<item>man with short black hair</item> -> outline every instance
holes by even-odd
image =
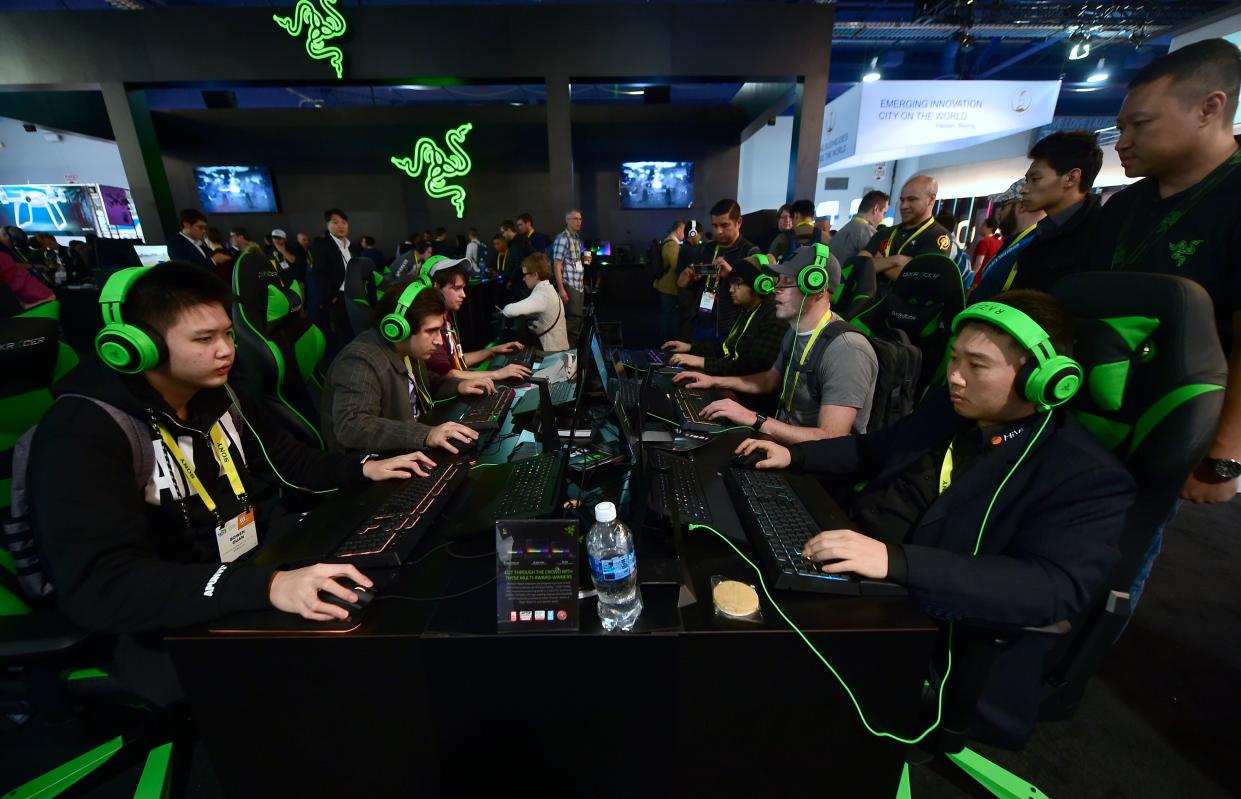
[[[692,276],[692,281],[704,280],[700,308],[713,317],[715,337],[722,339],[731,327],[739,311],[726,290],[720,290],[732,265],[759,252],[759,248],[741,235],[742,220],[740,207],[736,200],[728,198],[719,201],[709,210],[715,241],[703,246],[704,261],[711,263],[716,269],[715,275],[705,277],[696,274]]]
[[[971,294],[971,301],[984,300],[1007,289],[1028,288],[1047,290],[1063,276],[1085,270],[1100,209],[1099,197],[1090,193],[1102,165],[1102,152],[1093,133],[1086,131],[1061,131],[1050,135],[1039,141],[1028,153],[1032,161],[1026,173],[1021,193],[1023,206],[1026,212],[1042,212],[1046,215],[1037,224],[1028,246],[996,268],[989,270]]]
[[[522,264],[526,257],[533,253],[529,239],[519,232],[518,223],[507,219],[501,222],[500,233],[507,242],[506,266],[503,273],[505,285],[510,302],[522,299],[529,293],[522,277]],[[559,289],[554,283],[553,288]]]
[[[775,309],[777,317],[789,326],[775,364],[763,371],[745,375],[712,377],[696,372],[683,372],[672,379],[691,388],[727,389],[743,394],[777,396],[777,415],[770,419],[730,399],[716,400],[705,407],[702,416],[752,428],[786,444],[865,432],[871,410],[878,371],[878,359],[867,337],[840,317],[833,315],[830,298],[841,282],[840,270],[819,253],[820,245],[800,249],[792,259],[771,268],[779,276],[775,288]],[[827,272],[817,291],[798,277],[804,270],[821,267]]]
[[[773,240],[770,250],[771,258],[776,261],[782,260],[794,253],[801,247],[816,243],[828,244],[828,238],[815,224],[814,206],[811,200],[802,199],[796,201],[789,206],[793,225],[788,229],[783,231]]]
[[[427,369],[441,377],[463,379],[487,377],[497,381],[513,378],[524,379],[530,377],[531,369],[520,364],[507,364],[501,368],[484,371],[471,369],[496,354],[507,354],[523,349],[522,343],[512,341],[469,352],[464,352],[454,323],[455,315],[465,303],[468,282],[467,259],[445,259],[428,261],[429,277],[436,288],[440,289],[444,298],[445,312],[439,346],[435,348],[427,361]]]
[[[383,253],[377,248],[375,238],[372,236],[365,235],[360,237],[359,241],[360,245],[359,257],[364,257],[370,259],[377,269],[381,266],[386,259]]]
[[[938,191],[938,182],[928,175],[920,174],[909,178],[902,187],[899,203],[901,224],[888,229],[878,231],[858,254],[872,258],[876,275],[886,278],[886,283],[880,280],[880,289],[884,292],[890,283],[895,281],[906,264],[915,256],[930,253],[947,254],[951,251],[952,237],[948,230],[934,220],[933,211]]]
[[[545,234],[536,231],[532,215],[527,212],[523,212],[517,218],[516,222],[517,232],[526,238],[530,245],[531,252],[541,252],[551,257],[549,250],[553,241]]]
[[[857,213],[830,238],[831,252],[843,265],[869,243],[886,214],[889,203],[889,195],[879,190],[870,190],[862,197]]]
[[[351,244],[349,238],[349,222],[347,214],[339,208],[330,208],[324,212],[325,234],[315,239],[311,246],[311,264],[307,276],[307,294],[306,303],[307,319],[322,328],[326,341],[325,357],[328,363],[352,336],[353,330],[348,318],[343,291],[347,264],[358,251],[357,245]]]
[[[1120,137],[1115,147],[1127,176],[1144,178],[1110,198],[1100,216],[1092,262],[1095,269],[1165,272],[1200,282],[1213,300],[1221,345],[1229,359],[1229,374],[1222,413],[1206,460],[1190,477],[1181,496],[1194,502],[1227,502],[1236,496],[1241,468],[1241,270],[1236,262],[1241,249],[1241,230],[1237,209],[1241,207],[1241,149],[1232,133],[1241,81],[1241,57],[1236,46],[1223,38],[1196,42],[1154,60],[1133,78],[1117,119]]]
[[[169,260],[175,260],[188,262],[201,267],[215,274],[217,265],[227,263],[230,259],[227,253],[213,252],[205,240],[208,227],[207,216],[197,209],[184,209],[179,213],[180,233],[169,240],[168,245]]]
[[[1073,620],[1098,598],[1120,556],[1117,545],[1136,492],[1133,479],[1116,458],[1066,410],[1051,410],[1027,396],[1025,382],[1036,354],[1016,336],[1049,343],[1057,355],[1071,355],[1073,319],[1050,295],[1026,290],[999,295],[988,309],[959,318],[947,371],[947,390],[937,389],[907,417],[878,432],[792,446],[749,438],[738,447],[738,454],[762,453],[757,469],[801,468],[852,486],[863,480],[870,491],[907,477],[924,488],[919,506],[908,508],[902,530],[840,529],[821,532],[806,542],[799,555],[828,574],[851,573],[863,578],[888,580],[908,587],[910,598],[930,615],[942,621],[1016,628],[1045,626]],[[1046,654],[1056,643],[1054,636],[1021,636],[995,660],[973,721],[1012,740],[1026,740],[1034,729]],[[1012,310],[1023,315],[1028,325],[1013,317]]]
[[[55,584],[59,606],[71,620],[87,629],[117,634],[114,675],[134,691],[162,704],[176,700],[181,692],[161,641],[164,631],[217,619],[236,611],[276,609],[319,621],[345,619],[347,612],[320,599],[320,590],[353,602],[357,597],[335,581],[343,576],[369,588],[371,581],[349,564],[321,564],[295,569],[255,565],[246,558],[268,534],[271,488],[277,476],[308,491],[424,473],[434,463],[420,453],[381,460],[354,454],[326,453],[295,442],[259,402],[229,388],[228,377],[236,355],[229,310],[234,297],[212,274],[178,261],[120,272],[110,280],[130,281],[117,316],[149,338],[158,355],[147,365],[115,342],[87,358],[54,388],[58,398],[34,432],[27,472],[32,522]]]

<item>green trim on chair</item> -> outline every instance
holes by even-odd
[[[117,737],[18,787],[6,794],[4,799],[50,799],[61,794],[112,758],[124,745],[123,737]]]
[[[1114,451],[1130,435],[1131,427],[1126,423],[1093,414],[1077,409],[1072,409],[1072,413],[1080,424],[1107,448]]]
[[[169,742],[152,749],[149,753],[138,785],[134,795],[134,799],[166,799],[170,796],[171,778],[171,770],[170,766],[173,744]]]
[[[23,598],[14,593],[4,586],[0,585],[0,617],[23,616],[31,614],[32,610]]]
[[[1131,350],[1136,351],[1139,345],[1149,338],[1161,322],[1157,319],[1133,316],[1104,319],[1099,320],[1112,329],[1126,344]]]
[[[958,754],[947,754],[948,758],[998,799],[1046,799],[1047,795],[1035,786],[990,761],[966,747]]]
[[[60,304],[58,300],[53,300],[33,307],[15,316],[14,318],[46,318],[59,320],[60,316]]]
[[[324,450],[324,443],[316,425],[311,424],[283,395],[282,388],[285,368],[283,357],[277,345],[261,334],[249,319],[240,303],[235,306],[241,318],[259,340],[267,346],[273,357],[277,370],[275,385],[276,396],[280,403],[305,424],[311,431],[319,443],[319,448]],[[234,276],[234,286],[236,286],[236,280]]]
[[[491,367],[491,362],[494,356],[489,354],[487,358],[470,368],[472,371],[488,371]],[[487,344],[483,349],[487,349],[499,343],[494,341]]]
[[[89,667],[67,671],[62,673],[62,679],[69,681],[76,681],[90,679],[102,679],[111,676],[106,672],[96,667]]]
[[[1209,384],[1188,384],[1177,388],[1165,395],[1143,413],[1136,422],[1129,450],[1130,456],[1134,453],[1153,429],[1178,407],[1188,401],[1202,395],[1216,391],[1224,391],[1224,386]]]
[[[901,776],[896,795],[896,799],[912,799],[910,784],[910,771],[908,763],[904,763]]]
[[[267,289],[267,301],[266,320],[269,324],[274,321],[288,316],[291,306],[283,290],[275,284],[268,284]]]

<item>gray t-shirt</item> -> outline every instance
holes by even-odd
[[[811,336],[811,331],[795,335],[791,329],[784,339],[779,357],[774,365],[781,377],[781,400],[777,415],[778,420],[800,426],[817,426],[820,407],[826,405],[844,406],[858,409],[852,428],[853,433],[864,434],[871,410],[878,369],[877,358],[871,345],[864,335],[855,331],[847,331],[837,336],[825,347],[820,345],[817,359],[813,356],[799,369],[801,355]],[[793,391],[792,408],[789,412],[787,393]],[[786,373],[791,351],[792,364]]]
[[[876,228],[867,221],[854,217],[839,230],[832,238],[830,244],[830,252],[837,257],[842,265],[850,258],[854,256],[869,243],[875,232]]]

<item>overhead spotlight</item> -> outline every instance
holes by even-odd
[[[1094,71],[1086,79],[1087,83],[1095,84],[1107,81],[1110,76],[1105,66],[1105,59],[1100,59]]]
[[[862,82],[874,82],[880,80],[882,76],[881,75],[877,68],[877,56],[871,59],[869,71],[862,76]]]
[[[1080,60],[1089,56],[1091,49],[1090,43],[1086,41],[1076,41],[1073,45],[1068,56],[1069,60]]]

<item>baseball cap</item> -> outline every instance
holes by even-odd
[[[1001,204],[1012,201],[1022,199],[1021,192],[1025,184],[1025,178],[1023,177],[1012,184],[1003,192],[996,194],[990,195],[988,199],[991,204]]]
[[[272,229],[270,236],[273,238],[287,238],[286,232],[282,229]]]
[[[472,265],[470,259],[466,258],[454,259],[443,256],[432,256],[423,265],[424,274],[427,278],[431,278],[439,271],[460,265],[468,272]]]
[[[801,246],[792,257],[771,267],[772,271],[779,275],[789,276],[795,278],[803,268],[814,263],[817,255],[817,247],[813,244]],[[829,278],[828,289],[829,293],[833,293],[839,288],[841,281],[841,267],[837,259],[829,253],[827,266]],[[828,245],[821,245],[826,249]]]

